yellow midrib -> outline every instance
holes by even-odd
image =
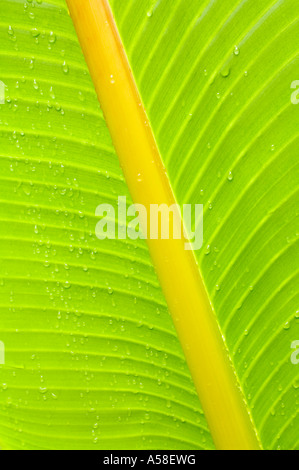
[[[196,263],[193,252],[184,250],[184,240],[147,240],[151,256],[189,366],[190,371],[210,428],[217,449],[260,449],[258,437],[236,377],[214,313]],[[131,194],[134,202],[144,205],[149,212],[150,204],[166,204],[170,207],[175,201],[160,155],[134,80],[107,0],[67,0],[69,8],[98,96],[117,153]]]

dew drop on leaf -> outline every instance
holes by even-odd
[[[55,33],[51,31],[49,34],[49,42],[50,44],[54,44],[56,41],[56,37]]]
[[[225,78],[229,77],[231,71],[229,66],[225,66],[221,69],[221,73],[220,71],[222,77]]]
[[[228,179],[227,177],[228,181],[232,182],[234,178],[234,177],[231,171],[230,171],[228,175]]]
[[[235,56],[239,56],[240,52],[240,50],[238,46],[236,45],[234,48],[234,54]]]
[[[68,74],[69,72],[69,68],[65,60],[62,65],[62,67],[63,73]]]

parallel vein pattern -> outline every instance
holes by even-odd
[[[128,57],[178,202],[204,204],[205,243],[203,249],[196,253],[201,270],[256,426],[265,448],[285,449],[298,448],[299,368],[291,363],[291,343],[299,337],[298,292],[298,236],[299,168],[298,164],[299,108],[291,102],[291,84],[298,79],[299,50],[298,46],[299,16],[297,0],[218,0],[182,1],[154,0],[110,0]]]
[[[39,1],[3,0],[0,27],[0,80],[6,84],[6,103],[0,106],[0,240],[0,340],[5,343],[6,365],[0,365],[0,447],[16,449],[139,449],[145,448],[168,449],[197,449],[214,447],[159,286],[145,243],[121,240],[100,241],[95,238],[95,208],[102,203],[111,203],[116,207],[118,195],[125,195],[130,199],[81,51],[63,0]]]

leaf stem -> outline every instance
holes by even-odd
[[[149,240],[148,244],[153,262],[179,337],[202,405],[217,449],[261,449],[258,437],[233,367],[212,306],[210,302],[193,253],[184,249],[184,240]],[[69,8],[110,132],[134,202],[142,204],[149,210],[151,204],[175,204],[175,198],[165,171],[145,110],[143,106],[109,5],[107,0],[67,0]]]

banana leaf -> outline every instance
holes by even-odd
[[[0,43],[0,200],[0,449],[188,449],[211,450],[216,448],[208,422],[199,399],[145,240],[117,239],[99,240],[96,235],[96,208],[101,204],[117,205],[119,196],[126,196],[128,206],[133,203],[71,19],[64,0],[1,0]],[[299,107],[298,102],[298,56],[299,9],[295,0],[109,0],[110,7],[178,205],[204,204],[204,245],[194,255],[243,394],[256,433],[264,449],[299,449],[298,402],[299,370],[297,352],[299,336],[298,285],[298,180]]]

